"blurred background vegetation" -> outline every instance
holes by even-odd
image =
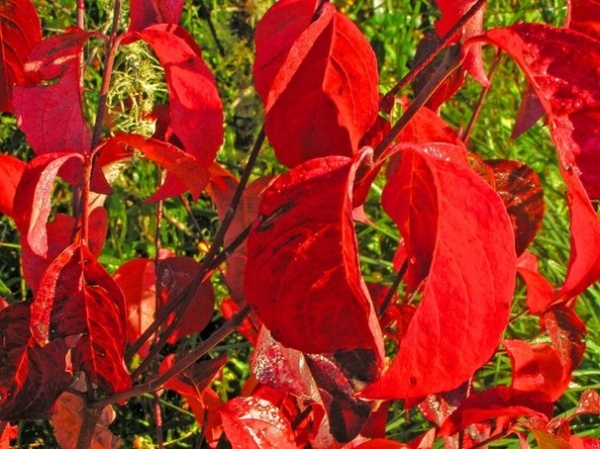
[[[203,49],[203,55],[215,75],[225,110],[225,141],[218,157],[219,163],[235,174],[241,173],[262,122],[262,106],[252,85],[253,29],[273,0],[187,0],[181,25],[191,33]],[[557,166],[555,153],[542,120],[520,138],[509,139],[525,81],[515,64],[504,58],[470,138],[469,149],[484,159],[514,158],[526,163],[540,175],[544,188],[546,211],[543,227],[530,250],[540,257],[540,270],[556,285],[564,279],[569,246],[568,216],[564,199],[564,187]],[[110,216],[109,234],[101,262],[111,271],[136,256],[153,257],[158,246],[172,249],[176,254],[200,258],[218,225],[216,210],[207,195],[197,201],[173,199],[164,201],[161,220],[157,220],[157,205],[143,202],[154,191],[159,175],[153,165],[136,157],[114,183],[114,194],[106,201]],[[431,0],[334,0],[335,4],[363,30],[378,57],[382,94],[409,71],[418,43],[440,15]],[[148,116],[155,104],[166,102],[166,89],[162,72],[152,52],[143,43],[121,47],[112,80],[107,124],[118,130],[152,134],[154,124]],[[160,398],[150,395],[132,400],[117,409],[118,417],[111,430],[123,438],[124,447],[155,447],[154,404],[158,403],[163,414],[164,447],[195,447],[198,431],[193,415],[177,395],[166,391]],[[399,239],[397,229],[380,208],[379,197],[384,182],[377,180],[365,207],[373,226],[357,224],[363,273],[367,281],[390,284],[394,277],[391,261]],[[600,308],[600,291],[594,286],[578,302],[578,311],[588,326],[587,353],[581,366],[575,371],[571,389],[559,400],[556,415],[573,409],[583,389],[600,389]],[[566,16],[566,0],[496,0],[486,6],[486,27],[505,26],[522,20],[560,25]],[[11,302],[29,295],[20,277],[18,236],[10,219],[0,216],[0,295]],[[228,352],[230,359],[216,388],[223,399],[237,394],[249,373],[248,360],[251,348],[241,337],[233,337],[215,349],[215,353]],[[469,78],[462,90],[441,109],[441,116],[457,129],[466,128],[482,88]],[[35,0],[47,36],[75,24],[75,2],[71,0]],[[391,408],[387,429],[389,437],[406,442],[431,426],[418,413],[405,413],[399,403]],[[94,118],[104,50],[93,40],[86,53],[85,108],[90,119]],[[0,116],[0,151],[29,160],[32,155],[12,116]],[[535,340],[539,332],[538,320],[522,315],[525,289],[519,287],[507,336]],[[55,447],[52,430],[46,422],[24,423],[17,445],[21,447]],[[500,350],[493,361],[479,372],[478,385],[510,384],[510,367],[507,355]],[[86,28],[107,31],[111,22],[112,0],[87,0]],[[264,149],[252,175],[256,177],[283,172],[269,148]],[[69,212],[72,206],[69,187],[58,184],[55,191],[55,212]],[[600,437],[595,423],[587,417],[574,421],[577,433]],[[184,352],[197,343],[197,337],[184,340],[170,351]],[[219,277],[214,276],[215,288],[221,298],[227,294]],[[518,447],[518,439],[496,442],[501,447]],[[123,30],[128,23],[126,2],[121,24]],[[219,314],[207,333],[220,324]],[[491,62],[493,53],[485,53]]]

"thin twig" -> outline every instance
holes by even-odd
[[[482,109],[483,104],[491,87],[491,82],[501,60],[502,50],[498,50],[494,60],[487,76],[490,83],[486,86],[484,86],[480,94],[479,98],[469,122],[467,126],[460,136],[461,139],[465,145],[468,145],[469,138],[474,127],[474,125]]]
[[[154,391],[160,388],[169,380],[179,375],[231,334],[242,322],[247,317],[251,310],[250,306],[246,305],[241,310],[228,320],[205,340],[200,343],[199,345],[176,362],[168,371],[156,378],[148,382],[139,385],[128,390],[113,394],[113,395],[94,402],[91,406],[100,409],[105,406]]]
[[[212,21],[211,14],[210,10],[206,6],[204,3],[204,0],[199,0],[199,7],[204,17],[206,17],[206,21],[218,51],[221,57],[225,57],[225,51],[223,46],[219,39],[217,34],[216,29]]]
[[[398,288],[408,268],[408,259],[406,259],[401,266],[393,282],[388,291],[384,300],[379,308],[378,317],[382,317],[391,303],[392,299]]]

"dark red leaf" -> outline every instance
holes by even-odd
[[[30,338],[30,305],[24,302],[18,302],[0,311],[0,376],[0,420],[39,419],[48,419],[53,402],[71,382],[72,374],[66,364],[67,347],[63,339],[57,339],[42,347],[37,346]]]
[[[161,307],[178,296],[195,278],[200,268],[199,263],[188,257],[167,257],[159,261],[158,282],[161,291],[159,295],[156,294],[157,277],[154,261],[147,259],[135,259],[125,263],[114,273],[114,279],[123,292],[126,301],[127,313],[127,339],[132,345],[154,320],[157,307]],[[213,315],[215,300],[212,285],[209,280],[200,285],[183,319],[169,337],[169,342],[173,343],[183,336],[201,331],[210,321]],[[143,356],[147,351],[149,346],[145,345],[139,353]]]
[[[547,395],[541,392],[524,392],[502,386],[489,389],[472,395],[465,399],[458,408],[443,424],[438,432],[438,436],[451,436],[471,424],[502,416],[521,417],[537,417],[548,420],[552,415],[553,406]]]
[[[246,297],[275,338],[288,347],[311,353],[331,353],[343,350],[362,348],[373,351],[376,359],[381,361],[383,357],[382,339],[376,316],[359,269],[357,243],[352,216],[352,188],[356,164],[350,159],[338,155],[309,161],[278,178],[265,192],[259,208],[259,216],[255,222],[247,243],[248,258],[244,288]]]
[[[567,4],[569,10],[565,26],[569,28],[586,34],[596,39],[600,40],[600,5],[594,0],[570,0]]]
[[[130,4],[130,20],[129,31],[139,31],[151,25],[158,24],[178,24],[180,20],[184,4],[184,0],[132,0]]]
[[[60,337],[81,335],[74,349],[73,355],[74,365],[85,372],[91,380],[107,392],[121,391],[130,387],[131,383],[123,358],[125,346],[125,318],[126,314],[124,298],[118,286],[91,253],[87,247],[80,244],[73,244],[60,254],[50,265],[40,283],[38,292],[32,304],[31,317],[32,338],[41,345]]]
[[[25,67],[25,75],[29,81],[26,85],[14,87],[13,97],[15,114],[18,119],[20,128],[25,134],[29,143],[37,154],[65,152],[80,153],[90,150],[91,140],[91,133],[83,113],[82,104],[83,87],[81,85],[81,62],[84,44],[94,35],[76,28],[71,28],[65,33],[45,39],[37,45],[29,55]]]
[[[411,447],[407,445],[396,441],[381,438],[376,438],[378,439],[373,439],[369,441],[354,447],[356,449],[407,449]]]
[[[207,431],[209,437],[209,441],[216,442],[220,436],[223,431],[234,448],[238,447],[246,449],[296,449],[293,432],[289,423],[283,416],[280,410],[269,402],[263,399],[236,397],[226,403],[213,414],[211,414]]]
[[[545,206],[543,196],[543,190],[537,174],[524,163],[512,160],[486,160],[485,164],[492,169],[495,183],[494,187],[502,199],[510,216],[515,236],[516,251],[517,255],[521,255],[533,241],[540,228],[543,219]]]
[[[152,47],[165,71],[169,95],[170,124],[177,138],[182,142],[184,149],[195,157],[203,167],[208,168],[214,160],[223,139],[223,114],[222,105],[213,75],[201,56],[201,51],[189,34],[181,28],[171,25],[154,25],[135,34]]]
[[[551,338],[553,344],[557,351],[565,373],[570,373],[579,366],[584,354],[586,346],[584,336],[587,332],[585,325],[572,309],[563,306],[559,306],[551,309],[542,315],[541,320],[541,324]]]
[[[148,201],[157,201],[181,194],[187,189],[192,193],[193,199],[197,199],[208,183],[209,175],[207,168],[199,163],[194,156],[188,154],[171,144],[151,138],[147,138],[134,134],[119,134],[106,142],[101,150],[102,158],[99,163],[111,163],[117,160],[129,159],[133,154],[132,147],[143,153],[146,158],[154,162],[166,170],[168,174],[174,175],[181,183],[175,184],[171,182],[163,184]]]
[[[528,84],[524,91],[517,115],[515,119],[515,123],[511,135],[511,139],[515,139],[532,127],[545,113],[543,106],[533,88]]]
[[[553,346],[546,344],[539,344],[533,345],[521,340],[504,340],[503,344],[507,350],[511,360],[513,375],[511,387],[521,391],[537,391],[546,393],[552,402],[556,401],[568,388],[571,377],[570,371],[565,372],[558,353]]]
[[[22,176],[26,166],[26,163],[12,156],[2,154],[0,157],[0,213],[13,217],[13,204],[17,186]]]
[[[399,226],[408,248],[409,264],[422,266],[419,271],[422,275],[429,273],[423,288],[423,298],[409,325],[395,360],[383,378],[366,388],[363,393],[366,397],[390,399],[399,398],[414,398],[454,389],[470,378],[493,354],[508,321],[515,282],[516,260],[512,228],[502,200],[484,180],[464,163],[458,163],[451,153],[441,151],[451,146],[407,146],[403,149],[401,164],[390,183],[395,186],[396,195],[406,198],[397,202],[396,216],[402,220]]]
[[[30,0],[6,0],[0,6],[0,112],[12,112],[12,92],[14,83],[25,83],[24,66],[25,60],[30,51],[41,39],[41,24],[35,7]]]
[[[277,4],[258,25],[256,37],[257,56],[254,71],[258,91],[265,105],[265,130],[279,160],[285,165],[293,167],[309,159],[333,154],[351,156],[358,151],[360,141],[376,120],[378,108],[378,78],[376,58],[368,42],[357,27],[329,3],[323,3],[316,19],[310,23],[316,2],[309,0],[288,0]],[[302,101],[298,101],[298,92],[302,92]],[[274,39],[274,35],[282,36],[282,40]]]

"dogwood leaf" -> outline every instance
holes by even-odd
[[[257,59],[254,68],[257,89],[265,105],[265,132],[281,163],[293,167],[309,159],[333,154],[351,156],[358,151],[360,141],[376,120],[378,108],[378,75],[375,55],[368,42],[356,26],[329,3],[325,2],[315,14],[315,2],[310,0],[286,0],[276,4],[258,25],[256,37]],[[274,35],[281,36],[281,40],[273,39]],[[300,91],[302,100],[298,101]]]
[[[447,152],[439,152],[447,147],[439,145],[433,148],[426,146],[408,146],[402,150],[401,164],[390,182],[398,196],[404,195],[406,200],[397,202],[397,215],[409,223],[398,223],[408,249],[409,263],[422,266],[420,273],[427,274],[423,287],[423,297],[409,325],[393,364],[380,380],[368,386],[362,393],[365,397],[389,399],[402,398],[415,398],[454,389],[470,378],[489,358],[495,350],[508,320],[515,282],[516,262],[513,233],[508,215],[501,199],[483,179],[466,165],[458,162]]]
[[[180,20],[184,4],[184,0],[132,0],[130,3],[130,20],[129,31],[139,31],[151,25],[164,23],[169,24],[178,24]]]

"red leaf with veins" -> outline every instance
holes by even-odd
[[[508,387],[500,386],[474,394],[465,399],[457,409],[448,418],[441,427],[438,436],[451,436],[471,424],[502,416],[521,417],[538,417],[542,419],[549,419],[552,415],[553,406],[547,395],[541,392],[523,392]]]
[[[0,157],[0,213],[13,217],[13,205],[17,186],[21,178],[26,166],[26,163],[12,156],[2,154]]]
[[[0,3],[0,112],[12,112],[12,92],[14,83],[25,83],[24,66],[25,59],[32,49],[42,39],[40,21],[34,5],[30,0],[8,0]]]
[[[398,203],[398,215],[415,223],[423,223],[426,218],[435,226],[399,225],[405,241],[410,242],[409,258],[414,258],[414,263],[423,267],[421,273],[429,272],[423,288],[423,298],[409,325],[393,364],[383,378],[363,390],[364,397],[389,399],[413,398],[454,389],[471,377],[494,353],[508,321],[516,274],[516,260],[512,228],[502,200],[484,180],[467,166],[456,162],[451,153],[440,151],[450,146],[407,146],[403,149],[401,165],[390,182],[396,189],[396,195],[405,195],[406,201]]]
[[[279,409],[269,402],[263,399],[257,399],[250,397],[238,397],[230,400],[210,416],[207,432],[210,443],[216,442],[223,431],[232,446],[247,449],[296,449],[294,435],[289,422],[284,417]]]
[[[27,85],[15,86],[13,94],[14,108],[20,129],[24,132],[30,145],[37,154],[64,152],[82,153],[91,149],[91,134],[88,124],[83,114],[82,105],[83,87],[81,83],[81,59],[84,45],[94,34],[72,27],[66,33],[50,37],[39,43],[28,56],[25,68],[25,75],[28,80]]]
[[[139,31],[151,25],[164,23],[169,24],[178,24],[180,20],[184,4],[184,0],[131,0],[130,5],[130,20],[129,31]]]
[[[125,307],[124,298],[118,286],[91,253],[87,247],[79,244],[73,244],[57,257],[48,268],[40,284],[38,292],[31,306],[31,326],[32,338],[39,344],[44,345],[56,338],[81,335],[73,351],[73,364],[87,374],[90,379],[108,393],[122,391],[130,387],[131,383],[123,358],[125,346]]]
[[[352,216],[352,189],[356,168],[364,158],[355,161],[339,155],[310,160],[278,178],[266,191],[259,207],[259,216],[254,224],[247,243],[248,262],[246,268],[244,289],[247,301],[256,308],[258,314],[275,338],[288,347],[311,353],[332,353],[337,351],[363,348],[373,352],[376,360],[383,360],[382,336],[373,307],[360,273],[356,238]]]
[[[214,78],[210,70],[202,58],[200,49],[186,31],[179,27],[171,25],[154,25],[135,34],[152,47],[165,71],[169,97],[170,124],[176,136],[182,143],[185,150],[193,155],[203,167],[208,168],[212,163],[223,140],[223,109]]]
[[[171,144],[151,138],[147,138],[134,134],[119,134],[106,142],[101,151],[100,163],[106,162],[107,164],[133,157],[132,147],[138,150],[148,159],[154,162],[167,171],[167,181],[170,175],[175,176],[180,183],[166,181],[147,201],[157,201],[182,194],[186,189],[190,191],[195,201],[208,183],[209,177],[208,169],[201,165],[195,157],[183,151]]]
[[[53,402],[71,382],[72,374],[66,364],[67,347],[63,339],[57,339],[42,347],[37,346],[30,336],[30,304],[23,302],[17,302],[0,311],[0,357],[3,361],[0,365],[0,420],[39,419],[48,419]]]
[[[376,120],[378,108],[378,78],[376,58],[368,42],[356,26],[329,3],[323,3],[314,22],[310,22],[315,4],[313,0],[298,1],[288,0],[277,4],[258,25],[256,37],[257,56],[254,71],[258,91],[265,105],[265,129],[267,137],[274,148],[278,159],[286,166],[293,167],[309,159],[336,154],[350,157],[358,151],[360,141]],[[283,36],[281,41],[274,39],[274,35]]]
[[[600,42],[576,31],[531,24],[522,24],[502,29],[492,30],[485,34],[485,39],[507,52],[523,69],[531,86],[536,92],[549,119],[551,135],[557,149],[562,173],[568,188],[567,199],[571,215],[571,253],[567,277],[558,296],[567,300],[579,294],[600,277],[600,223],[589,199],[600,199],[600,158],[596,149],[599,138],[598,132],[600,121],[600,92],[597,68],[600,62]]]

